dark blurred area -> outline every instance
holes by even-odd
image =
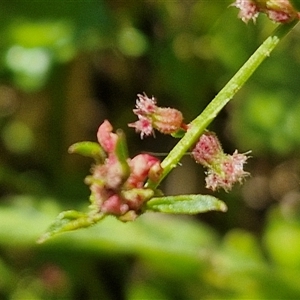
[[[194,217],[147,214],[128,225],[109,218],[92,228],[64,234],[42,245],[34,243],[59,212],[68,209],[85,209],[89,204],[89,191],[83,180],[89,172],[91,160],[67,153],[71,143],[87,140],[96,141],[97,129],[104,119],[109,119],[113,126],[124,129],[131,157],[142,151],[166,153],[177,143],[176,139],[163,135],[141,139],[127,124],[136,120],[133,112],[137,94],[143,92],[158,99],[158,105],[173,107],[182,111],[187,124],[199,114],[277,25],[260,15],[256,23],[245,24],[237,18],[238,10],[230,5],[232,1],[177,0],[173,1],[132,0],[128,1],[91,0],[79,1],[12,1],[2,0],[0,4],[0,279],[0,299],[221,299],[300,299],[300,191],[299,187],[300,167],[300,109],[299,100],[300,54],[299,25],[287,36],[210,126],[218,135],[227,153],[252,151],[246,170],[252,174],[242,186],[237,185],[231,193],[219,192],[215,195],[225,201],[229,209],[227,213],[212,212]],[[205,189],[204,170],[187,155],[162,184],[161,189],[168,195],[212,192]]]

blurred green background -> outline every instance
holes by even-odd
[[[66,153],[68,148],[74,142],[85,140],[95,141],[97,128],[106,117],[117,128],[123,128],[127,136],[129,149],[132,156],[142,151],[168,152],[176,142],[172,138],[159,135],[142,140],[126,124],[136,120],[132,113],[137,93],[145,92],[158,98],[159,105],[180,108],[188,122],[198,115],[208,103],[276,26],[261,15],[255,24],[245,24],[237,19],[237,9],[229,6],[232,1],[177,0],[169,1],[136,0],[120,1],[100,0],[48,1],[2,0],[0,4],[0,245],[0,299],[129,299],[300,299],[300,191],[299,187],[300,167],[299,153],[300,139],[300,51],[299,26],[290,33],[212,124],[209,128],[217,132],[227,152],[252,150],[252,157],[246,167],[251,174],[244,185],[235,187],[231,193],[215,193],[230,207],[227,213],[212,212],[194,217],[147,214],[132,223],[123,224],[110,217],[92,228],[64,234],[40,246],[34,243],[59,212],[68,209],[85,209],[88,204],[89,189],[82,181],[89,171],[91,160]],[[166,194],[210,193],[204,187],[203,169],[186,156],[181,163],[163,183],[162,188]]]

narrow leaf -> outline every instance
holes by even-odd
[[[128,157],[128,151],[126,139],[124,133],[121,129],[118,129],[116,133],[117,133],[118,137],[117,143],[116,146],[116,154],[119,160],[122,161],[127,161]]]
[[[100,144],[94,142],[86,141],[82,141],[84,142],[79,142],[74,144],[69,147],[68,152],[70,153],[74,153],[82,155],[87,157],[91,157],[95,159],[96,160],[100,160],[98,161],[103,162],[106,156],[106,155]]]
[[[116,144],[115,153],[117,157],[119,163],[121,164],[123,173],[128,175],[129,177],[130,169],[130,168],[128,164],[128,152],[126,139],[124,134],[122,130],[118,129],[117,131],[118,139]]]
[[[68,210],[70,211],[65,211],[59,214],[52,224],[50,226],[46,232],[38,239],[37,243],[42,243],[44,242],[53,236],[60,233],[74,230],[91,226],[97,222],[105,216],[100,214],[95,215],[91,215],[73,210]]]
[[[178,196],[155,197],[148,201],[146,205],[146,209],[158,212],[178,214],[192,214],[203,213],[209,211],[220,211],[224,212],[227,211],[227,207],[224,202],[212,196],[208,195],[181,195]]]

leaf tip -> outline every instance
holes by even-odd
[[[50,238],[50,234],[47,232],[43,234],[37,239],[36,243],[38,244],[42,244],[43,243]]]
[[[73,145],[69,146],[68,151],[69,154],[73,154],[75,151],[75,146],[74,145],[76,144],[71,144]]]
[[[223,212],[227,212],[228,208],[226,204],[223,202],[221,202],[220,205],[219,210]]]

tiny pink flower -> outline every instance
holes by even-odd
[[[141,115],[138,116],[139,120],[133,123],[128,124],[129,127],[131,127],[135,128],[136,132],[140,132],[141,136],[141,138],[142,140],[144,136],[154,135],[154,130],[152,124],[152,120],[149,118],[148,118]]]
[[[235,183],[241,183],[245,177],[249,175],[249,173],[244,171],[243,167],[246,162],[248,158],[246,154],[241,154],[236,151],[231,155],[224,155],[221,160],[219,160],[216,164],[209,167],[207,172],[206,183],[206,187],[214,191],[221,188],[228,192],[230,191]]]
[[[246,162],[248,158],[247,153],[245,154],[238,153],[237,149],[235,152],[230,156],[228,156],[228,160],[224,165],[224,169],[226,174],[227,173],[231,179],[231,181],[237,182],[241,182],[242,181],[244,177],[249,175],[249,173],[244,171],[243,167]]]
[[[254,23],[259,13],[259,10],[257,4],[256,5],[255,1],[249,0],[237,0],[231,5],[236,7],[241,10],[240,11],[238,15],[239,18],[242,19],[243,22],[248,23],[248,21],[253,20]]]
[[[136,101],[136,109],[133,110],[133,112],[137,115],[149,115],[155,112],[156,108],[157,108],[156,104],[156,100],[152,95],[152,98],[149,98],[144,92],[144,95],[138,94],[138,98]]]
[[[248,158],[246,154],[241,154],[236,151],[231,155],[225,154],[222,149],[221,145],[215,133],[207,131],[200,137],[198,142],[192,152],[192,156],[193,156],[196,162],[201,164],[207,169],[206,174],[206,187],[214,191],[222,188],[226,191],[231,190],[234,184],[238,182],[242,183],[243,178],[249,175],[249,173],[244,171],[243,167],[246,162]]]

